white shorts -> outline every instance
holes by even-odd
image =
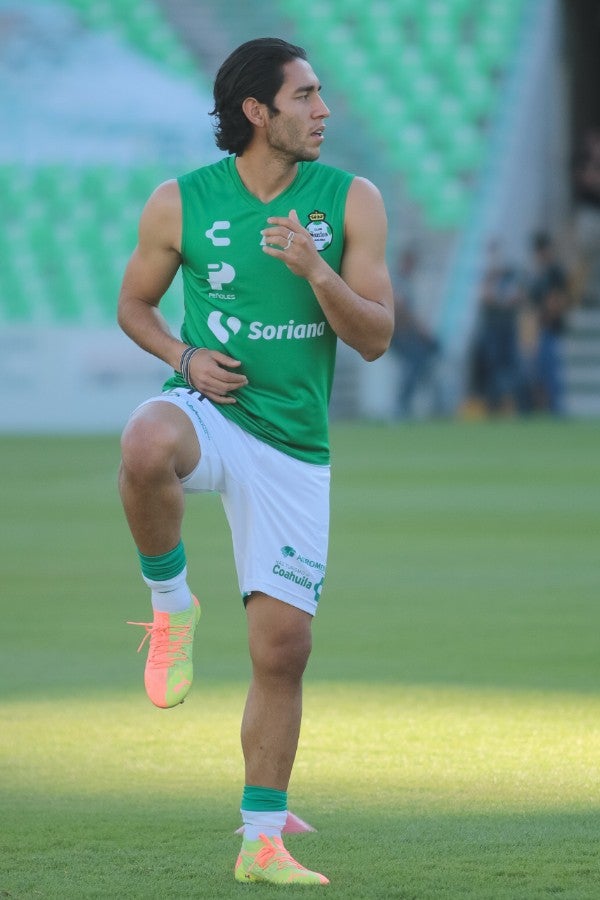
[[[222,415],[209,400],[188,389],[176,387],[143,403],[162,401],[174,404],[187,414],[195,429],[201,447],[201,457],[196,469],[180,480],[186,493],[219,491],[232,534],[235,562],[240,590],[244,599],[253,591],[259,591],[315,615],[325,576],[328,545],[330,467],[307,463],[283,453],[259,440]]]

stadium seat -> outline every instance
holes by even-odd
[[[418,123],[411,121],[399,131],[396,144],[391,149],[391,157],[404,172],[414,172],[418,170],[423,158],[430,148],[425,128]]]
[[[435,195],[439,185],[443,184],[447,174],[447,169],[443,156],[434,150],[427,150],[414,167],[407,172],[407,187],[412,198],[428,206],[432,199],[435,203]]]
[[[33,309],[32,299],[25,289],[25,285],[19,271],[14,263],[14,257],[9,254],[9,244],[3,240],[0,244],[0,254],[3,260],[0,270],[0,317],[4,320],[11,323],[18,322],[26,322],[31,320]]]
[[[363,18],[365,13],[365,5],[364,0],[330,0],[330,4],[331,11],[337,20],[348,19],[356,21]],[[305,0],[294,0],[297,6],[300,5],[300,11],[306,13],[306,5]]]
[[[427,220],[432,227],[443,229],[451,229],[455,227],[457,222],[464,221],[468,213],[470,204],[470,197],[468,189],[457,180],[453,179],[443,179],[438,183],[432,182],[430,186],[431,194],[425,206]]]
[[[430,133],[435,144],[443,146],[448,139],[448,136],[458,123],[471,121],[461,98],[457,97],[454,93],[448,93],[444,87],[439,94],[430,126]]]
[[[441,91],[441,87],[437,78],[432,74],[427,71],[414,78],[411,85],[410,96],[410,102],[417,115],[422,122],[430,119],[435,115]]]
[[[407,42],[404,42],[399,44],[396,56],[391,71],[392,76],[397,84],[401,85],[402,89],[410,91],[414,79],[428,72],[421,47],[414,46]]]
[[[374,117],[378,129],[378,133],[392,145],[398,141],[400,132],[408,126],[412,120],[412,109],[408,101],[403,98],[400,94],[391,94],[383,98],[379,108]]]
[[[456,173],[468,172],[478,167],[482,159],[484,147],[483,136],[480,131],[465,121],[445,134],[445,139],[441,143],[443,152],[449,169]]]
[[[435,26],[428,29],[423,38],[422,47],[424,56],[427,60],[430,67],[434,70],[444,70],[446,61],[450,58],[457,45],[457,34],[455,29],[442,24],[435,24]]]

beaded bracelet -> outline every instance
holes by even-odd
[[[183,352],[181,357],[179,370],[184,380],[192,387],[193,386],[190,380],[189,371],[190,363],[193,356],[201,347],[189,346]]]

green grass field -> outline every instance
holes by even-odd
[[[305,720],[290,795],[290,808],[317,827],[317,833],[291,837],[286,843],[301,861],[331,877],[326,896],[340,900],[470,898],[597,900],[600,895],[600,658],[599,637],[600,424],[533,421],[375,426],[338,424],[333,428],[334,472],[330,563],[305,690]],[[143,655],[134,653],[142,634],[124,621],[148,619],[149,605],[115,488],[118,438],[1,438],[2,510],[0,625],[0,898],[228,898],[289,896],[289,889],[236,885],[232,876],[243,774],[238,732],[248,675],[244,617],[236,586],[228,534],[219,499],[212,497],[190,499],[185,533],[191,583],[204,605],[196,651],[196,683],[185,705],[170,711],[154,710],[142,690]]]

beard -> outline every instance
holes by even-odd
[[[270,115],[270,123],[267,138],[269,146],[276,156],[288,163],[294,164],[298,162],[309,162],[318,159],[320,152],[320,145],[309,147],[305,135],[294,122],[280,118],[280,114],[278,111]]]

